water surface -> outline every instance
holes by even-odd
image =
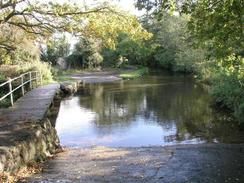
[[[227,114],[215,110],[210,106],[211,100],[206,90],[203,86],[196,84],[192,78],[183,76],[166,74],[154,74],[138,79],[113,83],[95,84],[86,84],[75,96],[62,100],[59,113],[56,123],[56,128],[62,145],[70,147],[83,147],[95,145],[101,145],[115,147],[130,147],[156,145],[196,144],[201,143],[235,143],[244,142],[243,134]]]

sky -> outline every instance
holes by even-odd
[[[115,3],[119,5],[122,9],[128,11],[133,14],[138,16],[142,15],[143,12],[142,11],[138,11],[134,6],[134,0],[120,0],[119,2],[115,0]]]

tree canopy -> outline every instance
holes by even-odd
[[[11,54],[21,47],[23,40],[24,39],[35,44],[38,42],[42,42],[56,32],[68,32],[74,35],[92,37],[97,39],[101,39],[104,45],[110,47],[115,47],[117,36],[120,32],[126,32],[136,39],[146,39],[150,37],[150,34],[142,28],[136,17],[122,11],[109,3],[96,3],[95,5],[89,6],[67,3],[63,3],[61,4],[56,2],[48,1],[43,2],[31,0],[2,0],[0,4],[0,50],[1,55],[0,62],[6,63],[6,60],[10,60]]]

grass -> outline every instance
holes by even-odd
[[[147,67],[140,67],[135,70],[129,71],[124,71],[118,76],[124,79],[134,79],[142,76],[148,74],[148,72],[149,72]]]
[[[56,69],[52,69],[53,76],[53,80],[56,82],[61,83],[67,81],[72,81],[76,80],[72,78],[69,76],[72,74],[80,73],[83,71],[79,70],[71,70],[63,71]]]
[[[61,83],[67,81],[72,81],[76,80],[67,75],[63,74],[60,74],[54,77],[55,82]]]

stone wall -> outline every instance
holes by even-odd
[[[60,148],[59,139],[57,135],[56,130],[51,124],[48,118],[46,118],[39,122],[34,122],[28,123],[28,127],[21,129],[20,133],[23,135],[19,137],[19,141],[15,141],[15,145],[1,147],[0,152],[0,172],[16,172],[22,167],[31,163],[36,162],[40,162],[51,156],[53,154]]]
[[[29,164],[41,162],[52,156],[54,154],[61,149],[59,138],[56,131],[55,127],[55,123],[59,108],[62,98],[72,94],[76,92],[79,86],[79,82],[67,82],[62,84],[52,100],[51,104],[47,108],[45,116],[42,120],[36,121],[15,121],[14,124],[15,129],[11,126],[7,127],[5,131],[0,133],[0,138],[2,141],[0,145],[0,172],[14,173]]]

